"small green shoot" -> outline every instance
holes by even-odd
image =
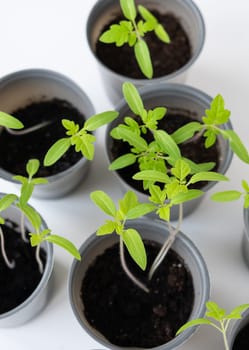
[[[24,127],[23,123],[16,118],[2,111],[0,111],[0,126],[7,127],[5,128],[18,129],[22,129]]]
[[[147,78],[151,79],[153,75],[153,68],[149,49],[144,37],[146,33],[153,31],[158,38],[163,42],[169,44],[170,42],[170,38],[167,32],[150,11],[141,5],[136,8],[134,0],[120,0],[121,9],[125,19],[120,21],[119,24],[112,24],[109,29],[102,34],[99,39],[102,42],[108,44],[115,43],[117,47],[123,46],[124,44],[128,44],[129,46],[134,48],[134,52],[136,60],[141,71]],[[138,22],[137,18],[138,12],[142,18]]]
[[[91,133],[100,127],[114,120],[118,116],[118,112],[114,111],[109,111],[98,114],[92,116],[86,120],[82,128],[77,124],[73,121],[66,119],[62,119],[62,124],[66,131],[66,137],[58,140],[52,145],[45,156],[44,161],[44,166],[51,166],[61,158],[71,146],[74,146],[76,152],[81,152],[83,157],[91,161],[94,157],[94,144],[96,137]]]
[[[229,324],[231,320],[242,319],[242,314],[245,310],[249,308],[249,304],[245,304],[235,307],[230,313],[226,313],[226,311],[218,306],[215,302],[209,301],[206,304],[206,308],[207,310],[204,318],[195,319],[190,321],[185,324],[177,331],[176,335],[178,335],[182,332],[191,327],[199,325],[210,325],[216,329],[222,334],[225,348],[225,350],[230,350],[227,338],[227,331]]]
[[[130,228],[126,229],[125,225],[126,221],[138,218],[146,214],[155,210],[155,205],[148,203],[139,203],[136,194],[130,191],[125,194],[123,198],[119,200],[119,207],[116,208],[115,204],[111,198],[103,191],[93,191],[90,196],[93,202],[106,214],[112,218],[111,220],[106,220],[104,224],[98,228],[97,235],[102,235],[111,234],[114,232],[119,236],[120,246],[120,252],[121,262],[124,270],[133,281],[144,290],[148,291],[147,287],[146,287],[131,274],[126,265],[124,257],[123,244],[124,243],[130,255],[142,270],[145,270],[147,263],[145,248],[142,240],[137,230]]]
[[[171,135],[177,144],[189,142],[192,142],[198,138],[203,135],[205,138],[205,147],[208,148],[212,146],[216,142],[218,134],[230,143],[229,144],[233,152],[245,163],[249,163],[249,155],[247,150],[240,138],[236,133],[236,132],[230,129],[224,129],[219,126],[229,122],[231,112],[225,108],[225,103],[223,98],[219,93],[212,101],[209,109],[205,110],[205,116],[202,117],[202,123],[196,122],[192,122],[180,128]]]

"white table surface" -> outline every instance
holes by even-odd
[[[0,77],[15,71],[28,68],[45,68],[55,70],[68,76],[81,86],[90,98],[98,112],[112,108],[101,83],[96,64],[86,42],[85,33],[85,21],[95,0],[35,0],[0,0],[0,51]],[[205,18],[207,31],[205,45],[201,55],[189,73],[187,83],[204,91],[214,97],[218,92],[224,96],[227,106],[232,112],[232,124],[249,148],[249,113],[248,109],[249,95],[249,48],[248,31],[249,3],[245,0],[195,0]],[[242,202],[236,202],[223,205],[211,202],[207,196],[196,212],[184,220],[182,231],[196,243],[205,259],[210,273],[211,285],[211,299],[229,310],[236,305],[249,302],[249,270],[242,260],[240,248],[243,225]],[[89,350],[94,348],[104,349],[84,332],[76,320],[69,304],[67,285],[68,274],[72,260],[71,256],[59,248],[55,248],[55,287],[49,303],[42,313],[34,320],[18,328],[0,330],[0,348],[7,350],[41,350],[48,349],[59,350],[77,348]],[[79,247],[88,236],[93,233],[105,216],[89,201],[89,193],[96,189],[103,189],[118,199],[121,192],[113,175],[107,171],[107,163],[104,156],[103,142],[104,128],[98,132],[96,156],[87,179],[77,190],[66,197],[58,200],[43,200],[33,199],[32,203],[40,212],[55,233],[66,235]],[[223,345],[221,339],[214,330],[204,326],[186,343],[178,349],[183,350],[223,350]],[[227,173],[234,188],[239,187],[242,178],[248,178],[248,166],[244,165],[234,157],[231,167]],[[0,192],[16,191],[12,185],[0,179]],[[224,189],[226,185],[218,185],[211,192]]]

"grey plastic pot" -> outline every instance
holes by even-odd
[[[43,274],[40,281],[38,285],[34,291],[25,301],[15,308],[7,312],[0,315],[0,327],[14,327],[19,326],[29,321],[40,313],[45,307],[49,300],[50,292],[52,281],[51,277],[54,261],[53,246],[47,242],[42,243],[42,247],[46,252],[47,256],[46,263]],[[7,218],[18,224],[20,223],[20,216],[21,214],[19,209],[13,205],[1,214],[5,219]],[[46,229],[48,228],[44,220],[42,218],[42,224],[41,228]],[[32,231],[32,227],[28,222],[24,225]],[[1,199],[4,193],[0,193],[0,197]]]
[[[233,320],[229,326],[227,334],[228,344],[230,350],[234,349],[233,348],[234,342],[238,334],[243,328],[249,324],[249,309],[248,309],[242,314],[242,318],[237,320]]]
[[[23,107],[32,102],[48,100],[56,98],[68,101],[87,118],[94,114],[94,109],[89,99],[77,84],[65,76],[54,71],[39,69],[28,69],[10,74],[0,79],[0,110],[10,113],[16,109]],[[45,198],[55,198],[60,197],[68,193],[76,187],[82,181],[88,170],[90,162],[82,157],[77,163],[67,170],[47,178],[49,182],[47,185],[37,185],[34,192],[34,197]],[[18,174],[12,174],[0,168],[0,177],[8,181],[14,182],[11,177]]]
[[[211,97],[200,90],[186,85],[170,83],[172,84],[167,84],[153,85],[139,89],[145,108],[149,109],[161,106],[166,106],[169,112],[184,112],[196,119],[201,120],[205,110],[210,107]],[[106,146],[106,152],[109,163],[112,163],[111,147],[112,149],[113,140],[109,132],[122,121],[124,117],[131,114],[128,105],[124,99],[116,106],[116,110],[119,112],[119,116],[116,120],[109,124],[106,130],[106,138],[105,142]],[[219,165],[218,172],[225,174],[231,162],[233,154],[226,140],[218,136],[218,143],[220,151]],[[123,191],[133,190],[137,195],[141,202],[147,202],[147,196],[143,193],[136,190],[126,183],[117,171],[114,171]],[[184,203],[183,208],[183,215],[186,216],[193,212],[203,199],[203,197]],[[172,207],[171,215],[171,219],[174,220],[178,218],[178,206]],[[204,192],[206,192],[215,185],[215,182],[209,182],[206,186],[202,188]],[[225,129],[231,129],[232,127],[230,122],[222,126]]]
[[[249,268],[249,208],[245,208],[243,212],[244,220],[244,228],[243,232],[242,243],[241,247],[243,256],[246,263]]]
[[[104,250],[116,243],[118,239],[117,235],[107,235],[98,237],[94,234],[83,243],[80,249],[80,253],[83,259],[80,262],[74,261],[71,268],[69,279],[69,295],[72,308],[75,316],[82,327],[88,334],[101,344],[109,349],[121,349],[120,347],[112,344],[89,324],[84,315],[84,307],[80,295],[81,284],[87,270],[98,255],[102,254]],[[172,248],[179,254],[192,275],[194,288],[194,303],[190,319],[201,317],[205,314],[205,303],[209,297],[210,287],[208,271],[204,261],[199,251],[190,239],[186,237],[183,233],[179,232],[174,243]],[[143,218],[126,223],[128,227],[132,227],[138,230],[144,239],[148,239],[163,244],[168,234],[168,232],[165,224],[158,220],[152,221],[147,218]],[[193,333],[195,329],[193,328],[181,334],[166,344],[152,348],[155,350],[171,350],[176,348],[186,341]],[[130,350],[138,350],[134,347],[129,347]]]
[[[138,2],[151,9],[156,9],[163,13],[173,13],[179,20],[181,24],[188,36],[191,44],[192,52],[192,56],[188,63],[178,70],[168,75],[158,78],[154,78],[150,80],[146,79],[132,79],[114,72],[104,65],[97,57],[95,53],[96,44],[101,32],[106,24],[117,15],[121,13],[119,3],[117,0],[99,0],[92,9],[89,15],[87,23],[87,37],[89,46],[98,63],[98,67],[104,84],[105,90],[112,103],[116,104],[122,96],[122,83],[125,81],[129,81],[138,87],[150,85],[154,83],[156,84],[170,82],[183,83],[186,79],[187,72],[197,59],[203,48],[205,37],[205,27],[203,18],[198,8],[192,0],[143,0]]]

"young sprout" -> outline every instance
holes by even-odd
[[[249,163],[249,156],[248,152],[246,148],[243,144],[240,138],[235,131],[228,129],[227,131],[219,127],[229,121],[231,112],[225,108],[225,103],[223,98],[219,93],[212,101],[209,109],[205,110],[205,116],[202,117],[202,123],[198,122],[191,122],[180,128],[171,135],[177,144],[191,142],[195,141],[203,135],[205,138],[205,147],[208,148],[212,146],[216,141],[218,134],[230,143],[229,144],[233,152],[245,163]]]
[[[9,194],[5,195],[0,201],[0,212],[5,210],[13,204],[21,210],[21,233],[24,240],[26,242],[24,222],[25,216],[33,228],[28,231],[28,233],[32,247],[36,247],[36,258],[40,273],[43,273],[43,264],[40,255],[41,242],[47,241],[58,245],[65,249],[77,259],[80,260],[80,254],[74,245],[68,240],[60,236],[52,234],[50,229],[41,230],[42,221],[40,215],[34,208],[30,206],[28,202],[32,195],[35,185],[47,183],[47,180],[43,178],[32,178],[38,172],[40,164],[37,159],[32,159],[28,161],[26,168],[29,176],[26,178],[22,176],[15,176],[14,178],[22,183],[20,192],[20,196]],[[10,262],[7,257],[4,245],[4,236],[1,227],[0,228],[1,252],[6,264],[9,268],[13,268],[16,264],[14,262]],[[0,225],[4,223],[4,219],[0,216]]]
[[[177,331],[176,335],[177,335],[189,328],[194,326],[201,325],[210,325],[216,329],[222,334],[225,348],[225,350],[230,350],[227,338],[227,331],[230,321],[236,319],[242,319],[242,314],[245,310],[249,308],[249,304],[245,304],[235,307],[231,312],[227,314],[225,310],[221,308],[214,302],[208,301],[206,304],[206,308],[207,310],[204,318],[195,319],[190,321],[185,324]]]
[[[81,152],[86,159],[91,160],[94,158],[94,144],[96,137],[91,133],[100,127],[114,120],[118,116],[118,112],[114,111],[107,111],[90,117],[88,120],[86,120],[82,128],[77,124],[73,121],[65,119],[62,120],[62,124],[66,131],[67,137],[60,139],[53,144],[50,148],[45,156],[44,161],[44,166],[51,166],[62,157],[71,146],[74,146],[76,152]]]
[[[101,42],[109,44],[114,42],[119,47],[127,44],[131,47],[133,47],[136,60],[141,71],[147,78],[151,79],[153,75],[153,69],[149,49],[144,37],[146,33],[153,31],[160,40],[168,44],[170,43],[170,37],[163,27],[152,13],[147,9],[141,5],[136,8],[134,0],[120,0],[120,6],[125,19],[120,21],[119,24],[112,24],[109,29],[102,34],[99,39]],[[137,20],[138,12],[143,19]]]
[[[23,123],[16,118],[2,111],[0,111],[0,126],[2,126],[6,128],[15,129],[22,129],[24,127]]]

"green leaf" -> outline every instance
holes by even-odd
[[[229,319],[240,319],[242,317],[242,313],[248,309],[249,308],[249,304],[244,304],[240,305],[236,307],[232,310],[230,314],[226,315],[226,318]]]
[[[130,191],[127,191],[124,195],[124,197],[123,198],[119,200],[119,211],[125,216],[127,215],[128,211],[132,208],[133,208],[138,205],[138,200],[137,196],[134,192]]]
[[[141,5],[138,5],[138,10],[141,16],[144,20],[148,22],[152,22],[153,24],[153,28],[158,22],[156,18],[148,9]]]
[[[192,320],[186,323],[181,327],[180,328],[177,332],[176,335],[178,335],[187,329],[192,327],[194,326],[203,325],[207,324],[205,325],[212,325],[212,322],[207,319],[201,318],[193,320]]]
[[[70,138],[62,138],[53,144],[48,151],[45,156],[44,163],[45,166],[50,166],[52,165],[62,157],[70,147],[71,145],[71,143]]]
[[[47,184],[48,182],[49,181],[45,178],[35,178],[33,179],[32,180],[32,184],[37,185],[43,184]]]
[[[33,177],[37,172],[39,168],[40,164],[39,160],[37,159],[30,159],[27,164],[26,166],[26,170],[29,176],[29,177]]]
[[[177,144],[180,144],[186,141],[191,139],[194,135],[196,132],[200,131],[201,127],[202,127],[200,123],[198,122],[191,122],[181,127],[171,134],[171,136]]]
[[[99,236],[113,233],[115,230],[115,223],[113,221],[109,220],[107,220],[103,225],[99,227],[96,234]]]
[[[169,44],[171,41],[169,35],[164,28],[160,23],[158,23],[155,28],[155,33],[158,38],[165,43]]]
[[[105,192],[101,191],[95,191],[90,194],[90,196],[91,200],[102,210],[108,215],[115,217],[116,212],[116,208],[114,203],[112,200]]]
[[[24,127],[23,123],[16,118],[4,112],[0,111],[0,126],[1,126],[13,129],[22,129]]]
[[[216,140],[216,133],[212,130],[206,130],[204,134],[205,140],[205,148],[209,148],[213,145],[215,144]]]
[[[124,230],[122,234],[122,238],[128,251],[130,255],[137,264],[142,270],[146,269],[147,262],[147,258],[145,248],[142,240],[138,232],[134,229],[126,229],[128,230]]]
[[[118,135],[118,139],[121,139],[127,142],[138,150],[138,152],[142,152],[146,150],[148,146],[147,145],[146,141],[140,136],[136,134],[137,133],[129,129],[125,126],[123,125],[119,125],[119,127],[115,128],[115,134],[116,138]]]
[[[230,191],[226,191],[218,192],[216,193],[211,196],[211,199],[218,202],[226,202],[238,200],[242,195],[242,193],[238,191],[234,190],[228,190]]]
[[[230,146],[233,151],[240,159],[246,163],[249,163],[249,156],[248,152],[246,148],[243,144],[239,136],[232,130],[227,130],[223,131],[223,135],[225,132],[225,134],[229,140],[230,144]]]
[[[194,162],[189,159],[183,157],[182,159],[190,166],[191,170],[191,174],[197,173],[200,172],[205,172],[209,171],[214,168],[215,164],[216,163],[212,162],[202,163],[198,164]]]
[[[29,200],[32,195],[34,188],[34,184],[32,183],[26,182],[28,183],[23,184],[21,188],[20,202],[21,206],[23,206],[27,204]]]
[[[203,191],[199,190],[192,189],[185,192],[183,192],[176,195],[176,196],[171,199],[171,203],[174,205],[178,205],[182,203],[184,203],[188,201],[196,199],[203,195]]]
[[[190,166],[184,160],[180,159],[178,159],[175,164],[175,165],[171,170],[171,172],[175,177],[181,181],[185,180],[188,175],[190,174],[191,170]]]
[[[162,130],[156,130],[158,131],[154,131],[154,136],[160,147],[164,153],[169,155],[174,161],[175,162],[182,157],[179,148],[171,136],[166,132]]]
[[[20,175],[16,175],[11,178],[13,179],[21,183],[22,184],[24,184],[29,181],[28,180],[26,177]]]
[[[207,116],[202,118],[204,123],[208,125],[218,125],[226,123],[229,119],[230,115],[230,111],[225,109],[225,105],[223,97],[219,94],[212,100],[211,104],[210,109],[205,111],[206,115]]]
[[[57,245],[63,248],[76,258],[77,260],[81,260],[81,257],[79,252],[72,242],[65,238],[57,235],[48,235],[44,237],[44,240]]]
[[[159,172],[161,171],[151,170],[145,170],[137,173],[133,176],[133,179],[138,180],[148,181],[165,183],[169,183],[170,181],[169,176],[165,173]]]
[[[75,146],[76,151],[81,151],[82,155],[87,159],[89,160],[93,160],[94,156],[94,151],[95,151],[93,142],[94,143],[96,139],[94,135],[89,134],[85,134],[81,136],[79,140],[79,143],[76,143],[76,148]]]
[[[89,131],[93,131],[104,125],[109,123],[116,119],[119,113],[115,111],[105,111],[107,112],[100,113],[90,117],[85,123],[84,126],[85,129]]]
[[[224,309],[219,307],[216,302],[209,301],[205,303],[207,308],[206,316],[210,317],[218,321],[222,320],[225,316],[226,314]]]
[[[141,40],[138,40],[134,46],[134,50],[136,59],[140,69],[145,76],[149,79],[151,79],[153,75],[153,69],[150,54],[147,44],[144,40],[140,39]]]
[[[222,174],[215,172],[201,172],[192,176],[189,182],[189,184],[193,184],[202,181],[228,181],[229,179],[225,176]]]
[[[38,231],[39,231],[41,224],[41,218],[37,211],[33,208],[26,204],[27,205],[21,205],[21,203],[16,206],[19,207],[22,212],[23,212],[30,222],[35,230]]]
[[[135,219],[143,216],[154,211],[155,211],[156,207],[155,205],[148,203],[141,203],[139,204],[133,208],[130,209],[127,214],[127,219],[132,220],[130,219]]]
[[[32,247],[35,247],[39,245],[43,242],[43,237],[39,234],[34,233],[30,233],[30,243]]]
[[[130,153],[128,154],[124,154],[126,155],[121,156],[112,162],[109,167],[109,170],[115,170],[124,168],[131,165],[135,163],[137,158],[134,154]]]
[[[242,180],[242,186],[245,191],[249,193],[249,186],[247,182],[248,181]]]
[[[123,82],[122,89],[123,95],[129,107],[134,114],[142,116],[141,115],[143,114],[144,108],[143,102],[140,96],[138,91],[134,85],[133,84],[129,82],[125,82],[124,84]]]
[[[134,0],[120,0],[120,5],[124,16],[129,20],[134,21],[136,17],[137,13],[136,14],[136,9]]]
[[[5,196],[0,199],[0,212],[5,210],[9,207],[10,207],[11,204],[15,202],[15,201],[18,197],[16,195],[12,194],[6,194]]]
[[[157,214],[159,215],[159,218],[163,220],[168,222],[170,219],[170,206],[168,205],[161,207],[157,210]]]

